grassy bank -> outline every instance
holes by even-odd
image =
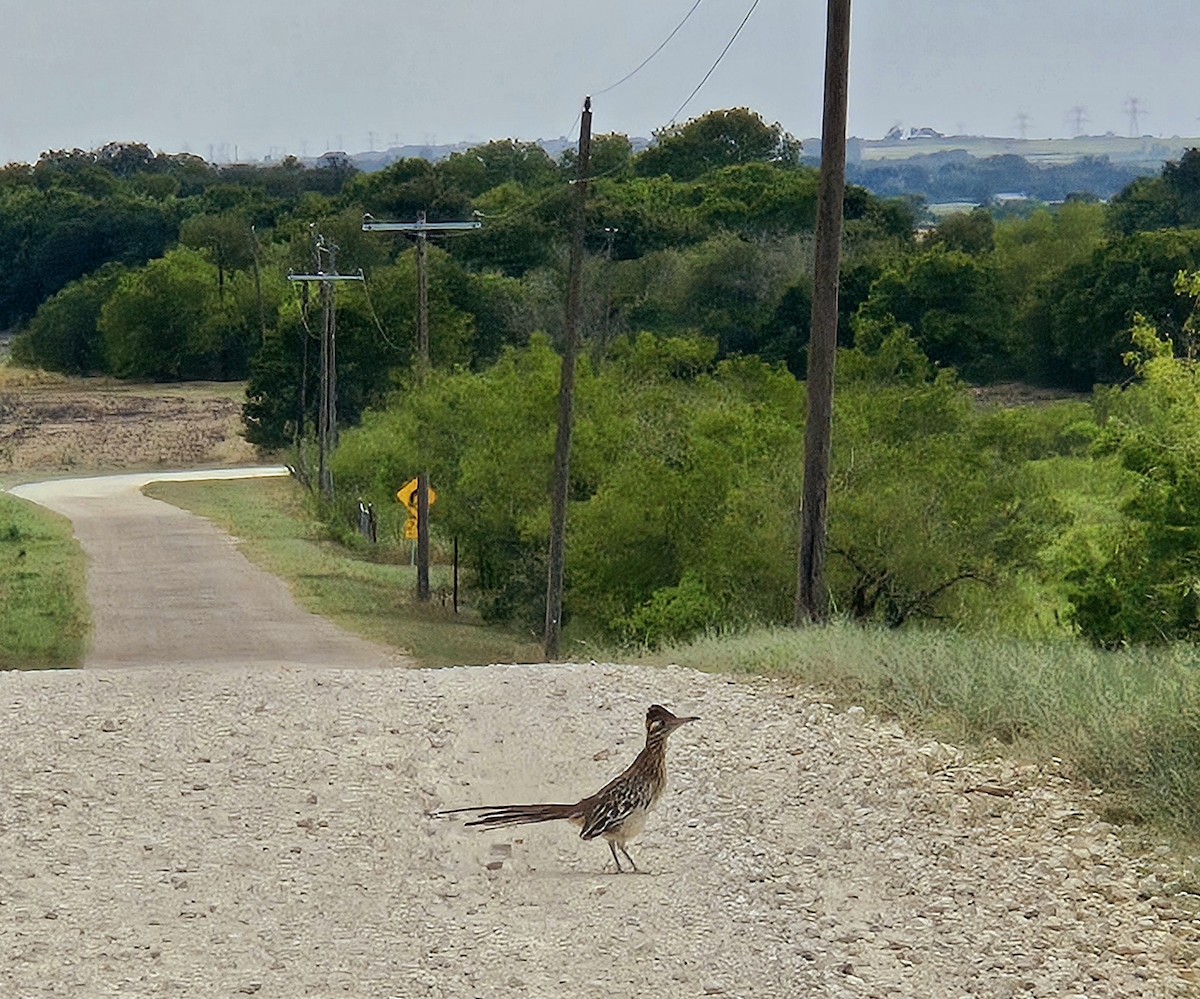
[[[21,669],[74,666],[83,659],[90,630],[85,589],[85,558],[66,519],[5,493],[0,496],[0,669]]]
[[[1107,653],[1070,640],[1042,643],[937,631],[884,631],[836,623],[828,628],[761,630],[734,637],[715,637],[655,653],[652,661],[672,661],[702,669],[793,678],[822,688],[842,703],[855,703],[951,742],[1018,757],[1065,760],[1074,775],[1104,789],[1103,810],[1110,821],[1147,824],[1195,843],[1200,842],[1200,651],[1185,645]]]
[[[378,547],[349,548],[329,540],[327,530],[312,516],[308,494],[291,479],[253,479],[236,481],[158,482],[146,487],[146,494],[200,514],[241,540],[241,550],[256,564],[287,581],[299,604],[354,633],[404,651],[424,666],[501,662],[539,661],[543,656],[535,638],[485,626],[469,610],[456,615],[448,598],[452,569],[447,566],[433,566],[430,584],[439,597],[426,606],[415,603],[415,571],[409,563],[407,552]]]

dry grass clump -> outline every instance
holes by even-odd
[[[933,630],[894,631],[864,628],[841,622],[820,628],[753,630],[740,635],[709,637],[653,656],[704,669],[793,677],[826,690],[838,700],[853,701],[954,742],[1037,759],[1061,758],[1076,776],[1104,789],[1107,817],[1115,821],[1145,823],[1195,842],[1200,841],[1200,652],[1188,645],[1106,652],[1075,641],[1034,642]]]

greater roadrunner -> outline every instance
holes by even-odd
[[[661,797],[667,787],[666,748],[668,736],[677,728],[698,718],[679,717],[660,705],[651,705],[646,714],[646,744],[631,765],[597,792],[573,804],[556,803],[479,806],[438,811],[435,815],[479,813],[479,817],[464,825],[493,828],[563,819],[581,827],[580,837],[588,841],[602,836],[608,843],[617,871],[623,871],[617,853],[618,847],[635,872],[637,868],[625,845],[640,833],[645,824],[647,813]]]

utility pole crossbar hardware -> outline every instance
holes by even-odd
[[[477,220],[466,222],[433,222],[419,221],[412,223],[380,222],[374,221],[369,215],[364,217],[362,225],[363,231],[392,231],[412,233],[437,233],[473,230],[482,228],[482,222]]]
[[[431,235],[449,235],[482,228],[482,222],[478,220],[455,222],[427,222],[425,211],[420,211],[416,222],[378,222],[369,214],[363,214],[362,231],[399,232],[416,237],[418,298],[417,311],[417,384],[423,386],[430,366],[428,311],[428,285],[427,238]],[[429,571],[429,488],[428,473],[422,470],[418,473],[417,504],[417,598],[419,602],[428,602],[431,598]]]
[[[336,322],[335,283],[343,281],[365,281],[361,269],[354,275],[341,275],[336,272],[336,247],[314,231],[314,261],[318,269],[312,274],[287,274],[288,280],[295,283],[317,282],[320,286],[323,309],[323,325],[321,341],[321,360],[318,429],[318,485],[322,498],[327,501],[332,500],[334,493],[329,457],[336,445],[337,428],[336,419]],[[330,268],[328,272],[320,270],[322,252],[329,257]]]

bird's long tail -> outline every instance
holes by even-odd
[[[573,804],[553,803],[521,804],[490,806],[481,806],[444,810],[432,813],[436,816],[471,813],[479,816],[463,824],[466,826],[479,826],[492,828],[560,820],[578,820],[581,816],[580,803]]]

